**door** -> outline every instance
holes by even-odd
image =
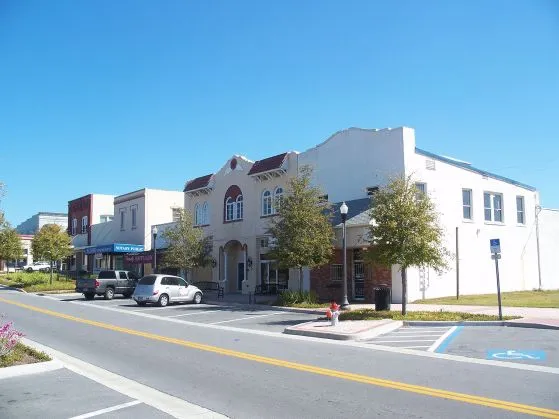
[[[353,265],[353,274],[354,296],[354,300],[364,300],[365,296],[364,282],[365,278],[364,264],[363,261],[355,261]]]
[[[179,301],[189,301],[193,299],[192,292],[192,287],[189,287],[187,282],[183,279],[181,278],[177,278],[178,280],[178,293],[177,291]]]
[[[238,262],[238,268],[237,285],[237,289],[238,291],[242,291],[242,282],[244,281],[245,273],[245,267],[244,262],[240,262],[239,264]]]
[[[116,292],[119,293],[125,292],[128,287],[128,279],[127,272],[123,271],[118,271],[118,275],[116,287]]]
[[[178,288],[179,283],[178,282],[178,278],[172,277],[165,277],[161,279],[161,284],[163,288],[162,292],[166,293],[169,297],[169,301],[176,301],[178,298]]]

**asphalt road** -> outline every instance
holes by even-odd
[[[31,339],[105,369],[161,391],[231,417],[250,418],[427,417],[431,418],[516,417],[521,413],[547,417],[559,417],[559,375],[557,370],[541,371],[505,367],[477,360],[451,360],[442,356],[394,348],[390,351],[311,339],[290,337],[271,332],[233,327],[228,323],[214,324],[182,321],[178,322],[96,307],[8,291],[0,291],[0,311]]]

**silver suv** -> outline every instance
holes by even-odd
[[[142,306],[152,302],[162,307],[166,306],[172,302],[193,302],[198,305],[202,300],[203,294],[201,290],[197,287],[188,283],[187,281],[180,277],[162,274],[155,274],[142,277],[138,282],[132,297],[138,305]]]

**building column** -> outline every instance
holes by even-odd
[[[228,268],[227,255],[227,251],[224,247],[223,251],[224,265],[223,282],[227,282],[227,272]]]

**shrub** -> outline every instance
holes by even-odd
[[[299,304],[318,304],[318,296],[312,291],[299,291],[285,290],[279,293],[277,305],[284,306],[291,306]]]
[[[23,335],[24,334],[14,329],[12,322],[4,323],[3,325],[0,321],[0,358],[9,355],[10,353],[16,346]]]

